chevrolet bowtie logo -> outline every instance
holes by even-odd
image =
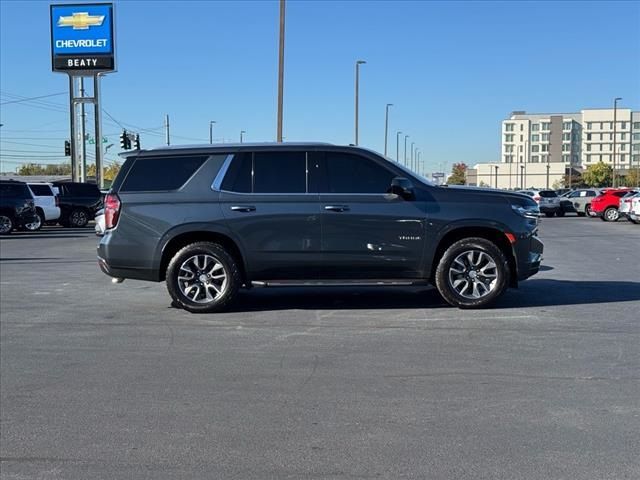
[[[97,15],[93,16],[88,14],[88,12],[78,12],[73,14],[70,16],[60,16],[58,22],[58,26],[65,27],[71,27],[75,30],[86,30],[93,26],[101,26],[105,17],[104,15]]]

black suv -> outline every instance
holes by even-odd
[[[38,219],[34,203],[34,199],[32,194],[26,183],[12,180],[0,180],[0,235],[5,235],[9,234],[16,228],[20,228],[27,224],[35,223]]]
[[[543,246],[536,236],[539,211],[535,201],[524,195],[492,190],[435,186],[414,173],[372,151],[361,148],[308,143],[302,144],[248,144],[171,148],[134,152],[127,158],[105,201],[106,232],[97,249],[101,270],[120,281],[125,278],[165,282],[175,304],[191,312],[214,312],[230,304],[241,286],[406,285],[431,282],[449,304],[463,308],[482,307],[494,301],[509,286],[538,272]]]
[[[60,214],[59,223],[65,227],[85,227],[90,220],[94,219],[96,211],[102,208],[102,195],[96,184],[73,182],[57,182],[53,185],[58,188],[58,198],[60,210]]]

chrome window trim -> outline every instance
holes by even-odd
[[[234,154],[228,154],[222,166],[218,172],[211,185],[211,189],[215,191],[221,191],[221,185],[227,172],[232,160],[233,160]]]

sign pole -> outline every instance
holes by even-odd
[[[94,84],[94,88],[93,92],[94,98],[94,109],[95,131],[96,140],[95,145],[96,185],[97,183],[99,189],[104,189],[103,159],[102,140],[101,114],[100,97],[100,73],[93,76]]]
[[[75,79],[73,75],[69,74],[69,94],[70,116],[70,146],[71,168],[72,181],[78,181],[77,170],[77,159],[76,152],[77,148],[76,129],[76,119],[75,96]]]
[[[79,181],[85,183],[87,175],[86,173],[87,169],[86,152],[86,115],[84,102],[80,102],[80,118],[79,135],[80,147],[79,170]],[[83,76],[79,76],[79,95],[81,98],[85,97],[84,78]]]

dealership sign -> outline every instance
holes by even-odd
[[[111,71],[115,70],[115,55],[113,13],[113,4],[107,3],[100,4],[78,4],[50,5],[51,42],[52,66],[53,71],[70,72],[92,72]]]

